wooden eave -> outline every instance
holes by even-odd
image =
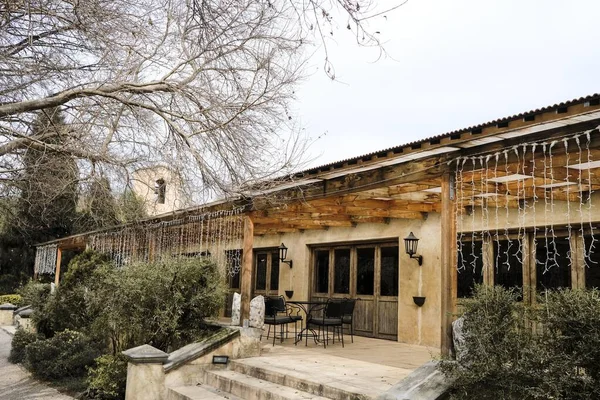
[[[277,234],[335,227],[352,227],[362,223],[389,223],[391,219],[424,219],[429,212],[440,212],[441,206],[440,194],[441,176],[456,169],[450,162],[460,156],[475,156],[505,149],[524,142],[558,139],[564,135],[596,128],[600,119],[600,94],[556,105],[405,145],[305,171],[289,178],[272,181],[261,189],[249,188],[237,198],[157,216],[138,223],[142,225],[181,219],[204,212],[243,207],[245,214],[253,219],[255,235]],[[548,177],[538,176],[525,184],[490,184],[489,179],[512,173],[535,173],[523,167],[524,159],[518,160],[511,155],[505,170],[468,171],[460,178],[471,182],[472,189],[463,191],[465,205],[499,204],[511,207],[520,207],[515,198],[550,197],[557,200],[574,201],[579,195],[564,188],[542,189],[538,187],[548,181]],[[568,158],[556,156],[554,179],[572,179],[577,172],[566,168]],[[84,237],[93,232],[53,241],[61,247],[84,243]],[[600,134],[593,136],[591,153],[595,160],[600,160]],[[594,190],[600,187],[600,170],[583,182]],[[503,194],[493,199],[476,197],[499,187]],[[541,167],[532,161],[532,167],[541,172]],[[123,226],[104,230],[124,229]]]

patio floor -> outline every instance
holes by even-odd
[[[438,349],[406,344],[390,341],[355,336],[353,343],[345,338],[345,347],[342,348],[341,343],[330,344],[326,348],[309,340],[307,346],[303,343],[294,344],[291,338],[287,339],[282,343],[276,342],[275,346],[263,336],[263,352],[260,357],[238,360],[248,366],[273,371],[299,381],[307,381],[316,383],[334,390],[345,390],[349,392],[362,395],[366,398],[375,398],[388,390],[407,376],[415,369],[439,355]]]
[[[338,357],[405,369],[412,370],[440,355],[439,349],[422,346],[407,344],[386,340],[369,338],[360,336],[354,336],[354,344],[350,340],[350,336],[344,335],[344,348],[337,340],[335,344],[330,344],[325,348],[320,344],[315,344],[313,340],[309,338],[307,347],[304,341],[295,345],[293,339],[285,339],[282,344],[277,339],[273,348],[272,339],[268,340],[263,336],[262,341],[266,356],[271,352],[280,353],[282,349],[294,349],[308,354],[323,354]]]

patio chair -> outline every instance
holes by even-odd
[[[333,343],[335,343],[335,337],[336,329],[337,327],[338,337],[341,337],[342,347],[344,347],[343,330],[343,300],[328,299],[326,304],[324,305],[322,315],[319,317],[313,317],[308,322],[309,324],[317,326],[319,330],[319,336],[321,336],[321,332],[325,330],[323,338],[324,348],[327,346],[329,339],[329,327],[333,328],[332,335]]]
[[[356,299],[345,298],[343,302],[343,314],[342,321],[344,325],[349,325],[348,329],[350,333],[351,337],[351,341],[353,344],[353,336],[354,332],[353,323],[353,315],[356,302]]]
[[[289,333],[288,328],[288,324],[293,323],[295,324],[296,333],[297,335],[297,322],[303,320],[300,315],[292,313],[289,307],[286,307],[285,301],[282,296],[277,296],[275,297],[265,297],[265,324],[269,326],[267,336],[267,340],[270,334],[271,326],[280,326],[280,333],[279,337],[282,343],[283,342],[284,336],[284,324],[286,328],[286,338]],[[277,335],[275,328],[273,336],[273,346],[274,346]]]

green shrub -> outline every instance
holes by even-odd
[[[85,376],[87,368],[93,364],[95,358],[101,355],[97,345],[92,342],[83,334],[75,331],[66,330],[58,333],[52,338],[33,342],[26,347],[26,366],[36,377],[48,380],[53,380]]]
[[[24,329],[18,329],[15,333],[12,339],[11,344],[11,349],[9,357],[9,361],[13,363],[20,363],[24,361],[26,356],[26,347],[30,344],[38,340],[39,338],[37,334],[23,330]]]
[[[50,284],[38,282],[31,280],[19,290],[24,305],[31,305],[34,311],[31,317],[32,322],[36,329],[36,331],[46,337],[52,336],[53,332],[51,326],[52,316],[45,311],[45,308],[50,298]]]
[[[10,303],[16,306],[21,306],[22,304],[22,299],[21,295],[17,294],[7,294],[5,295],[0,295],[0,304],[9,303]]]
[[[467,354],[457,362],[442,361],[441,369],[454,380],[452,399],[582,399],[600,398],[600,382],[598,375],[600,367],[600,293],[595,290],[565,290],[546,293],[534,308],[528,308],[516,301],[516,294],[499,287],[477,286],[473,300],[465,303],[466,312],[463,328]]]
[[[121,354],[115,356],[111,355],[103,355],[95,360],[95,366],[89,369],[87,382],[88,386],[88,396],[93,399],[111,400],[115,400],[124,398],[125,394],[127,371],[127,358]]]
[[[224,296],[224,284],[217,265],[209,260],[197,258],[182,260],[167,259],[156,262],[131,265],[119,270],[117,274],[104,274],[102,283],[90,298],[90,309],[101,314],[94,324],[93,331],[110,333],[114,353],[143,344],[148,344],[168,352],[173,346],[192,341],[207,328],[203,318],[218,315]]]

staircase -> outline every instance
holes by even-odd
[[[275,351],[260,357],[231,360],[226,368],[211,367],[198,375],[196,384],[168,388],[167,400],[189,400],[212,399],[248,400],[266,399],[273,400],[325,399],[342,400],[361,400],[374,399],[397,383],[401,376],[408,375],[411,371],[323,354],[308,354],[288,349],[281,352]]]
[[[320,380],[312,380],[308,377],[288,374],[285,367],[265,367],[260,365],[260,359],[242,359],[231,361],[228,369],[216,369],[206,370],[196,386],[184,386],[169,388],[168,400],[228,399],[233,400],[242,399],[246,400],[263,399],[277,400],[324,399],[344,400],[357,399],[368,399],[368,396],[346,390],[336,385],[334,380],[331,385],[321,383]]]

